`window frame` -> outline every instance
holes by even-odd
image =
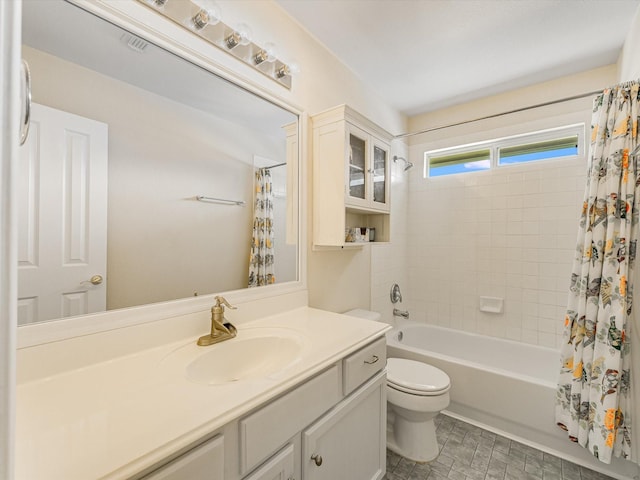
[[[519,167],[526,165],[537,165],[543,162],[550,162],[562,160],[573,160],[585,156],[585,123],[578,123],[553,128],[498,138],[490,140],[455,146],[425,151],[423,155],[424,162],[423,175],[425,179],[444,178],[464,174],[488,172],[497,169]],[[577,135],[577,153],[573,154],[512,163],[500,163],[500,149],[522,145],[548,141]],[[471,170],[467,172],[460,172],[431,176],[431,158],[459,154],[469,153],[486,149],[490,150],[489,168],[478,170]]]

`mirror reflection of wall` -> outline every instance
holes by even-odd
[[[85,313],[86,301],[83,291],[105,290],[108,310],[194,296],[246,288],[253,213],[253,163],[256,156],[286,164],[285,125],[296,120],[296,116],[148,43],[141,52],[129,47],[131,35],[65,2],[49,2],[25,3],[23,56],[29,63],[32,74],[33,102],[105,124],[108,130],[107,218],[105,228],[107,233],[106,272],[95,271],[105,279],[95,286],[87,278],[65,288],[49,271],[42,296],[55,296],[62,309],[60,314],[47,313],[34,295],[19,292],[19,320],[22,324]],[[279,251],[277,283],[297,280],[297,246],[285,244],[286,228],[277,228]],[[34,223],[20,228],[24,247],[19,272],[35,268],[26,260],[30,249],[42,257],[42,244],[52,243],[43,237],[43,227]],[[33,181],[23,181],[22,198],[36,198],[34,219],[43,203],[52,202],[43,196],[50,178],[40,178],[37,163],[30,169],[24,167],[21,172],[25,179],[33,174]],[[199,195],[247,202],[245,207],[196,201]],[[86,214],[83,228],[94,227],[98,220]],[[286,199],[280,199],[275,207],[286,211]],[[279,169],[286,180],[286,165]],[[286,222],[286,216],[279,215],[279,221]],[[63,181],[64,173],[54,180]]]

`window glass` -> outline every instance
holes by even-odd
[[[482,150],[469,151],[461,153],[456,153],[444,155],[440,155],[428,156],[429,176],[431,177],[476,171],[489,169],[491,164],[491,149],[480,149]]]
[[[584,124],[576,124],[567,126],[515,136],[486,141],[449,148],[424,152],[425,176],[432,177],[445,176],[455,174],[475,172],[503,166],[522,164],[544,160],[574,158],[583,154],[584,132]]]
[[[578,155],[578,134],[574,136],[511,146],[507,147],[500,147],[498,150],[498,164],[500,165],[521,163],[540,160],[573,156]]]

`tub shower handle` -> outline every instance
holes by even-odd
[[[391,288],[390,293],[390,299],[393,305],[399,302],[402,302],[402,294],[401,294],[399,285],[396,283],[394,283]]]
[[[372,359],[370,360],[365,360],[364,363],[369,365],[374,364],[378,362],[379,358],[377,355],[373,355]]]
[[[313,454],[310,459],[314,461],[316,466],[321,466],[323,461],[322,456],[318,454]]]

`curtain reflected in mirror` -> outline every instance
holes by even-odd
[[[286,237],[287,219],[287,163],[277,163],[257,156],[254,160],[255,173],[254,179],[253,226],[250,253],[248,286],[252,287],[270,285],[295,275],[296,265],[292,260],[295,256],[296,242],[288,242]]]
[[[61,0],[44,2],[25,1],[23,12],[23,55],[31,67],[34,108],[31,136],[20,152],[19,193],[19,323],[24,324],[246,288],[255,226],[255,172],[264,166],[281,165],[270,169],[273,183],[271,231],[270,246],[271,272],[259,286],[298,280],[297,209],[297,170],[297,124],[297,116],[183,59]],[[270,165],[256,165],[256,159],[269,159]]]

